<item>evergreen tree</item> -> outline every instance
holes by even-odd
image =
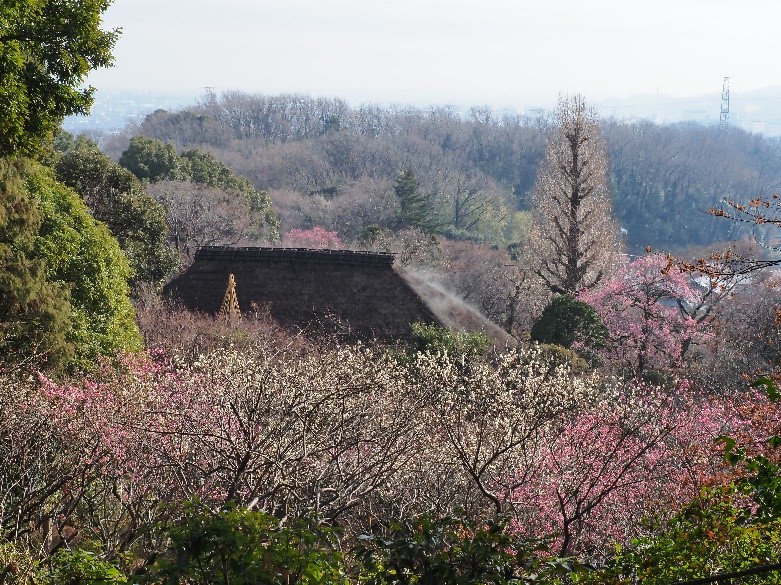
[[[178,155],[174,146],[143,136],[134,136],[130,141],[128,149],[124,151],[119,160],[119,164],[134,174],[138,179],[153,182],[172,180],[188,180],[191,175],[188,162]]]
[[[26,361],[53,368],[63,366],[90,368],[99,356],[139,349],[141,341],[129,295],[128,283],[130,268],[116,241],[103,224],[96,222],[77,194],[55,180],[50,170],[24,158],[10,159],[0,159],[0,306],[0,361],[6,366]]]
[[[111,65],[113,59],[111,51],[120,31],[101,31],[101,15],[109,6],[111,0],[4,0],[0,5],[0,156],[21,153],[34,153],[52,137],[65,116],[73,114],[86,114],[91,104],[94,88],[84,88],[83,83],[90,70]]]
[[[127,259],[105,225],[95,220],[84,203],[75,192],[55,180],[52,171],[34,163],[28,163],[22,176],[29,197],[34,201],[41,215],[41,222],[35,240],[32,257],[45,263],[47,280],[68,293],[65,297],[71,305],[70,324],[66,339],[74,345],[75,354],[71,366],[90,368],[99,356],[112,355],[122,351],[133,351],[141,348],[141,337],[135,322],[135,313],[129,299],[129,281],[131,272]]]
[[[163,205],[146,193],[131,172],[118,165],[100,151],[95,143],[83,137],[79,137],[72,144],[69,150],[60,156],[54,166],[58,180],[77,191],[88,206],[96,219],[106,224],[128,258],[133,274],[133,283],[145,283],[160,284],[176,266],[176,257],[167,243],[166,211]]]
[[[70,308],[67,289],[63,283],[51,282],[47,279],[45,261],[34,253],[36,238],[41,226],[41,213],[33,200],[28,196],[19,172],[21,163],[0,158],[0,193],[3,203],[0,207],[0,305],[0,368],[31,360],[45,363],[50,367],[57,367],[73,355],[73,347],[66,339],[70,333]]]
[[[429,232],[436,231],[436,222],[434,218],[434,213],[430,198],[421,193],[420,185],[412,170],[404,169],[399,173],[394,186],[394,192],[399,201],[401,209],[400,216],[401,227],[417,227]]]

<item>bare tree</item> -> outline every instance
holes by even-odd
[[[176,250],[186,258],[191,258],[198,247],[205,245],[235,245],[253,240],[257,235],[257,228],[261,221],[252,211],[249,201],[243,194],[199,185],[186,181],[163,181],[149,186],[148,193],[166,207],[170,238]]]
[[[612,207],[607,185],[607,157],[594,110],[587,106],[582,96],[560,99],[556,123],[549,134],[546,149],[546,155],[538,174],[533,196],[537,216],[530,243],[537,250],[535,271],[553,293],[573,293],[595,286],[611,273],[619,258],[620,250],[619,229],[612,215]]]

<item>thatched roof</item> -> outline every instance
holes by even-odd
[[[320,250],[281,248],[204,247],[197,252],[194,263],[183,273],[166,286],[164,292],[168,296],[177,299],[187,308],[215,315],[221,307],[230,273],[235,276],[235,289],[241,311],[268,310],[273,318],[283,327],[314,332],[327,331],[341,335],[346,338],[386,342],[409,339],[411,335],[410,325],[417,321],[447,326],[455,330],[484,331],[496,339],[494,326],[474,311],[468,311],[471,320],[464,318],[459,326],[451,301],[451,315],[441,318],[423,298],[425,285],[419,278],[393,270],[393,254],[339,250]],[[503,346],[505,339],[497,339]]]

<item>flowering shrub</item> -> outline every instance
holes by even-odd
[[[26,492],[0,491],[0,507],[6,539],[19,538],[18,527],[40,535],[55,517],[57,539],[88,533],[109,556],[140,549],[153,551],[163,541],[149,541],[151,528],[182,517],[182,503],[196,499],[214,511],[233,506],[290,518],[310,518],[339,523],[352,537],[390,519],[433,511],[444,515],[459,510],[469,518],[509,517],[520,538],[547,537],[559,554],[607,555],[614,543],[645,535],[706,485],[728,480],[735,471],[725,465],[715,438],[725,434],[742,438],[775,431],[779,421],[775,407],[755,395],[707,399],[696,395],[685,381],[668,391],[637,382],[628,383],[574,370],[569,362],[553,359],[540,346],[483,359],[426,351],[410,357],[361,347],[321,349],[304,353],[263,345],[214,348],[192,361],[174,361],[163,351],[123,357],[86,376],[61,383],[41,376],[38,384],[0,392],[6,418],[0,440],[9,461],[0,471],[0,487],[27,480]],[[18,524],[19,510],[28,510],[25,523]]]
[[[317,226],[308,230],[296,229],[288,231],[285,235],[284,239],[286,243],[294,247],[321,249],[342,249],[343,245],[337,232],[327,230],[321,227]]]
[[[624,542],[642,535],[648,526],[666,520],[683,504],[695,496],[706,480],[723,467],[721,454],[716,444],[716,437],[740,425],[731,406],[695,399],[685,382],[670,392],[642,384],[626,387],[606,387],[601,399],[563,418],[538,453],[533,473],[528,473],[513,494],[513,499],[526,505],[529,510],[518,524],[518,529],[527,534],[554,534],[561,554],[585,553],[604,554],[610,542]]]
[[[13,544],[32,541],[39,543],[40,548],[45,551],[62,539],[62,527],[72,516],[74,502],[99,472],[92,460],[90,445],[79,441],[71,441],[60,424],[52,419],[48,402],[31,380],[18,378],[6,373],[0,373],[0,555],[20,552]],[[11,557],[7,561],[23,566],[22,561]]]
[[[99,462],[109,489],[102,493],[129,523],[155,515],[157,501],[181,502],[195,497],[217,508],[230,503],[296,516],[310,515],[334,519],[362,503],[362,499],[387,482],[401,459],[411,456],[407,447],[415,433],[408,429],[416,421],[390,358],[361,349],[338,349],[323,355],[300,356],[268,351],[239,352],[230,348],[214,350],[190,366],[175,367],[162,352],[147,357],[125,358],[120,366],[66,385],[42,377],[42,388],[51,405],[51,417],[70,441],[89,446],[89,459]],[[123,535],[112,535],[112,542],[103,542],[103,547],[124,547],[143,531],[141,525],[125,526]]]
[[[661,255],[648,255],[624,265],[616,276],[599,289],[587,290],[579,294],[579,299],[592,305],[598,312],[609,331],[612,343],[607,351],[608,358],[638,374],[650,369],[663,369],[680,366],[690,344],[701,332],[700,324],[681,310],[683,303],[694,302],[695,294],[688,281],[688,276],[674,266],[669,266],[666,258]]]

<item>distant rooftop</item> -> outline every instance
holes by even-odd
[[[266,308],[277,323],[294,331],[317,333],[323,331],[334,333],[346,340],[363,340],[389,343],[412,339],[411,323],[420,322],[448,327],[455,331],[481,332],[493,339],[498,347],[511,347],[516,342],[475,310],[404,270],[394,266],[394,254],[381,252],[298,248],[205,246],[197,250],[194,263],[165,287],[164,293],[189,309],[212,315],[218,314],[231,274],[240,310],[246,313],[258,308]]]
[[[323,249],[295,248],[260,247],[203,246],[196,251],[195,262],[210,260],[249,262],[255,261],[272,262],[287,262],[294,261],[298,263],[361,266],[392,266],[394,261],[394,254],[385,252]]]

